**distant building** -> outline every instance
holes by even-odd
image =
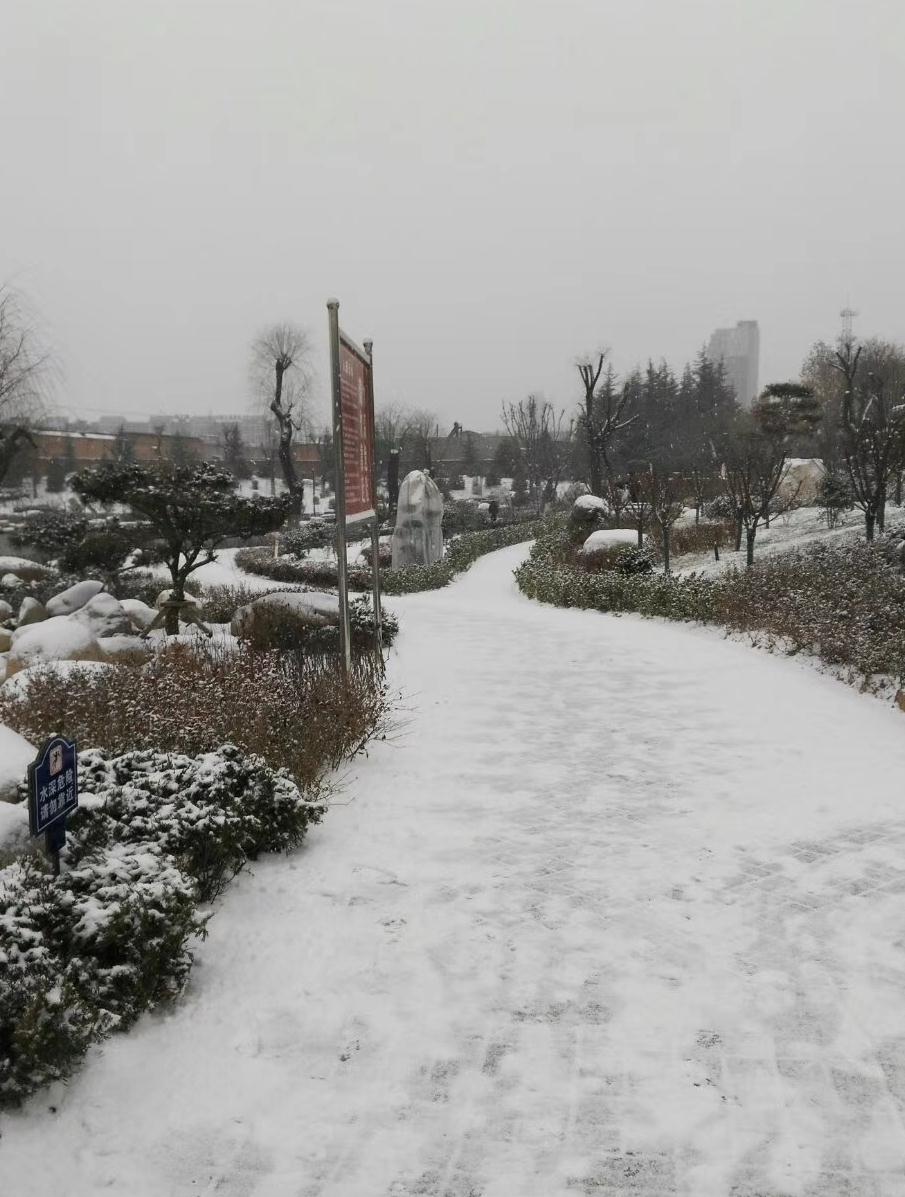
[[[738,321],[734,328],[718,329],[711,335],[707,352],[710,359],[715,362],[722,361],[729,381],[733,387],[740,405],[749,409],[758,392],[759,346],[759,330],[757,320]]]

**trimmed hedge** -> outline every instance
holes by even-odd
[[[803,651],[845,671],[847,680],[866,688],[888,678],[905,687],[905,575],[895,562],[888,560],[888,542],[822,545],[763,559],[751,569],[729,568],[717,576],[625,575],[614,570],[588,574],[573,563],[568,536],[560,522],[552,521],[533,546],[529,558],[515,572],[516,583],[527,597],[555,605],[721,625],[732,631],[748,633],[756,642],[793,654]]]
[[[531,521],[465,533],[448,542],[443,559],[430,565],[404,567],[399,569],[381,569],[380,576],[382,593],[393,595],[412,593],[442,588],[449,584],[457,574],[466,570],[480,557],[490,552],[535,538],[545,526],[544,521]],[[236,553],[236,563],[245,571],[282,582],[337,587],[337,564],[329,562],[310,562],[287,556],[275,559],[265,550],[247,549]],[[348,570],[349,589],[357,591],[370,591],[373,585],[371,568],[351,565]]]
[[[192,965],[191,938],[204,935],[208,917],[197,908],[217,895],[246,862],[264,852],[286,851],[300,844],[309,825],[320,820],[324,804],[306,800],[288,775],[227,744],[218,751],[195,757],[145,750],[110,757],[95,749],[79,755],[83,803],[71,819],[62,873],[54,879],[40,857],[27,854],[0,871],[0,1105],[15,1105],[43,1085],[68,1076],[91,1043],[132,1024],[143,1012],[179,994]]]

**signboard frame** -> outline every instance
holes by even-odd
[[[54,874],[59,875],[59,852],[65,843],[65,817],[78,809],[78,759],[76,742],[57,735],[44,741],[35,759],[27,766],[29,826],[32,836],[44,835],[46,848],[52,859]],[[64,795],[62,804],[57,801],[60,791]]]
[[[379,570],[379,528],[377,512],[373,372],[373,343],[368,341],[363,349],[339,328],[339,300],[332,299],[327,301],[331,366],[333,413],[333,431],[336,483],[335,489],[337,574],[339,597],[341,653],[344,671],[348,674],[351,669],[351,640],[346,543],[346,525],[371,520],[372,569],[375,628],[375,647],[382,660],[382,639]],[[344,352],[353,355],[360,365],[358,404],[358,458],[360,469],[367,472],[369,483],[369,501],[366,507],[352,513],[347,512],[346,449],[342,372]]]

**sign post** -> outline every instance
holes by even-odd
[[[341,649],[345,671],[350,670],[351,658],[346,550],[346,529],[349,524],[372,520],[372,541],[376,645],[381,647],[379,571],[379,548],[374,441],[374,403],[371,341],[361,348],[339,328],[339,302],[331,299],[328,303],[332,378],[334,445],[336,465],[336,505],[337,527],[336,537],[340,614]]]
[[[54,877],[60,872],[59,852],[65,844],[66,816],[78,807],[78,769],[76,744],[57,735],[44,743],[36,759],[28,767],[28,797],[30,830],[33,837],[44,833],[46,849],[52,860]]]
[[[379,540],[379,520],[377,512],[376,479],[376,438],[373,433],[374,427],[373,352],[373,341],[367,340],[363,342],[368,359],[369,408],[371,416],[372,478],[374,489],[373,501],[374,515],[371,528],[372,592],[375,626],[375,652],[382,660],[382,625],[380,583]]]

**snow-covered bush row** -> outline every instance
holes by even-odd
[[[272,768],[286,768],[306,793],[315,798],[326,773],[340,764],[380,727],[386,708],[385,684],[380,667],[368,656],[356,657],[348,678],[336,667],[335,658],[294,653],[258,652],[246,644],[219,645],[206,643],[191,646],[176,644],[163,648],[145,665],[126,664],[106,669],[69,667],[66,685],[60,683],[59,666],[29,672],[27,686],[19,687],[12,681],[0,686],[0,719],[35,744],[57,729],[82,743],[117,753],[143,748],[197,755],[227,742],[264,759]]]
[[[759,643],[778,646],[787,652],[806,652],[849,672],[852,681],[865,686],[888,679],[905,687],[905,577],[899,564],[897,541],[814,546],[806,550],[767,558],[748,570],[730,569],[715,577],[624,574],[615,569],[589,573],[579,567],[567,528],[555,520],[536,542],[528,559],[515,573],[519,588],[529,597],[557,605],[720,624],[732,630],[751,634]]]
[[[91,1042],[134,1022],[142,1011],[181,991],[192,961],[187,941],[204,932],[204,919],[197,913],[195,886],[191,879],[152,845],[116,844],[84,857],[76,867],[53,879],[36,856],[27,856],[0,871],[0,1105],[15,1104],[48,1082],[68,1076]]]
[[[449,584],[457,574],[469,568],[472,563],[486,553],[534,538],[543,525],[541,521],[529,521],[465,533],[448,542],[443,559],[433,564],[381,570],[381,587],[385,594],[405,594],[441,588]],[[288,555],[275,559],[264,550],[239,550],[236,556],[237,565],[249,572],[279,581],[319,586],[337,586],[337,569],[335,563],[303,561]],[[352,566],[347,573],[351,590],[369,591],[373,585],[370,568]]]
[[[70,821],[72,841],[69,858],[78,862],[87,854],[119,843],[151,844],[160,852],[173,857],[196,882],[201,901],[212,900],[244,865],[262,853],[291,849],[300,844],[310,823],[320,821],[324,802],[305,800],[286,771],[269,769],[260,758],[244,754],[228,743],[216,751],[195,757],[144,749],[112,758],[97,749],[79,754],[80,788],[88,797]]]
[[[0,871],[0,1103],[16,1101],[48,1081],[66,1076],[92,1040],[131,1024],[142,1012],[180,992],[191,965],[189,938],[204,933],[205,921],[196,906],[215,897],[249,859],[298,846],[310,824],[321,819],[323,804],[306,800],[289,776],[226,744],[216,752],[194,757],[148,750],[111,757],[95,749],[79,755],[82,805],[71,819],[62,875],[53,879],[37,856],[25,856]]]

